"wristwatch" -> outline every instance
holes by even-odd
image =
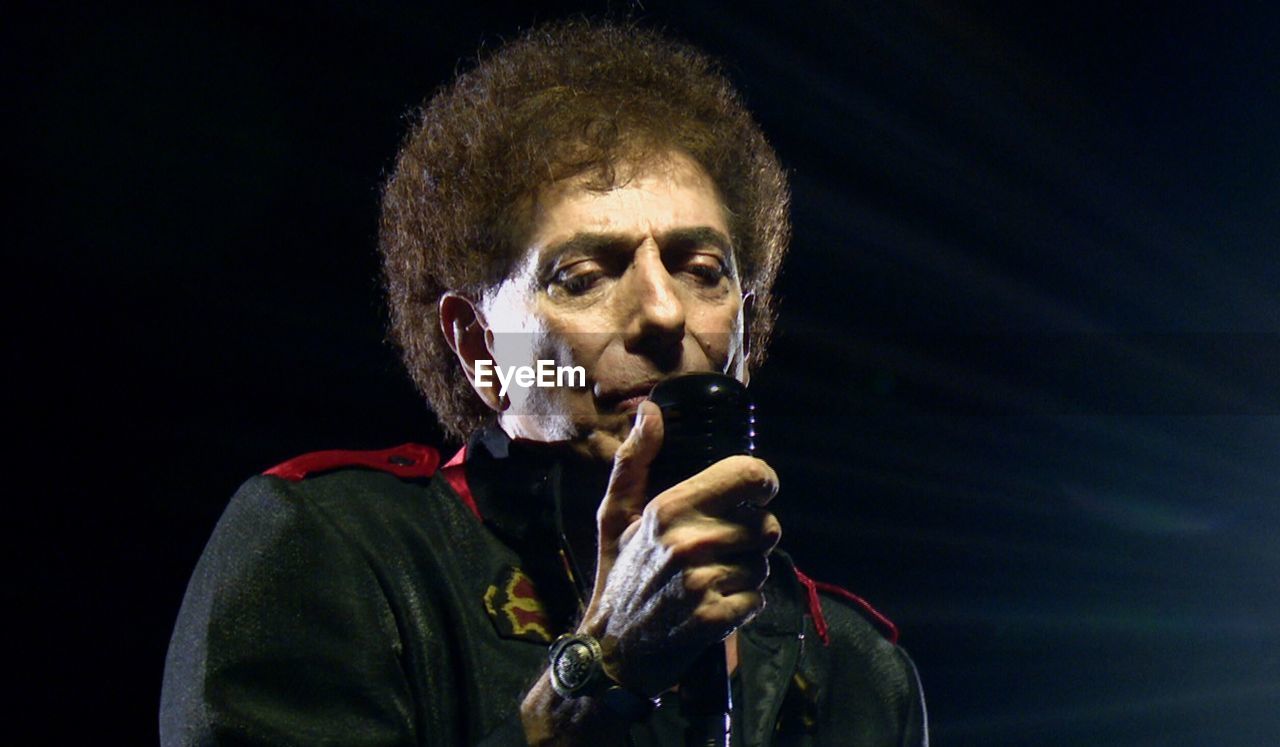
[[[561,636],[550,646],[548,656],[550,680],[554,689],[563,698],[596,697],[614,714],[633,721],[641,720],[649,715],[655,707],[654,701],[629,690],[612,679],[604,669],[602,647],[594,637],[584,634],[566,634]]]

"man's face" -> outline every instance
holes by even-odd
[[[691,158],[675,153],[637,165],[623,164],[619,170],[625,184],[606,191],[586,189],[585,178],[570,179],[547,188],[535,198],[525,254],[510,276],[481,302],[490,350],[497,366],[532,365],[541,358],[585,369],[585,387],[509,388],[499,421],[511,437],[550,442],[568,442],[575,450],[597,459],[610,459],[629,432],[637,407],[657,381],[682,372],[719,371],[745,381],[743,300],[724,207],[713,181]]]

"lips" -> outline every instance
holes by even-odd
[[[625,412],[638,409],[640,403],[647,399],[653,387],[658,382],[657,378],[635,385],[608,390],[600,395],[599,400],[605,409]]]
[[[613,409],[626,412],[638,410],[640,403],[647,399],[647,396],[635,396],[626,398],[618,402]]]

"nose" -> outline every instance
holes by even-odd
[[[676,282],[667,269],[655,244],[648,242],[637,250],[624,281],[628,302],[624,324],[626,349],[632,353],[649,357],[662,369],[674,368],[679,364],[685,330],[685,305]]]

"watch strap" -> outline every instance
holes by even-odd
[[[594,637],[584,634],[566,634],[559,637],[548,649],[548,661],[552,686],[559,695],[566,698],[591,697],[597,698],[611,712],[629,721],[637,721],[645,718],[655,709],[654,701],[626,688],[612,678],[604,669],[602,648]]]

